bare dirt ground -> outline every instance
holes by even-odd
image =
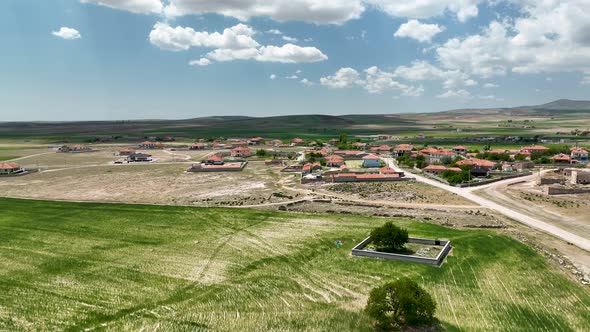
[[[250,163],[242,172],[204,173],[186,173],[187,164],[153,164],[91,166],[47,171],[20,177],[0,179],[0,192],[2,196],[27,198],[90,201],[167,204],[206,206],[236,206],[288,200],[290,198],[272,195],[280,191],[277,182],[278,169],[274,170],[262,163]]]

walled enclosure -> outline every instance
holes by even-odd
[[[451,244],[449,240],[436,240],[417,238],[409,238],[407,243],[412,243],[432,245],[439,245],[443,247],[436,258],[431,258],[409,255],[397,254],[364,250],[367,245],[373,241],[368,237],[355,246],[352,250],[352,256],[360,256],[383,259],[404,261],[440,266],[452,248]]]

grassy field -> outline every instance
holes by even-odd
[[[488,231],[460,231],[404,220],[395,221],[410,229],[411,235],[433,238],[450,238],[454,246],[452,254],[441,268],[414,264],[352,257],[349,250],[375,226],[387,219],[347,216],[323,216],[247,210],[49,202],[0,199],[0,330],[81,330],[85,329],[186,331],[191,330],[230,331],[369,331],[371,323],[362,310],[369,290],[376,285],[403,275],[413,277],[432,293],[438,304],[437,316],[446,330],[485,331],[581,331],[590,329],[590,292],[571,281],[530,248],[511,239]],[[345,247],[338,249],[334,246],[335,240],[342,240]]]

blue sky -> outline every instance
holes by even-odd
[[[259,116],[320,113],[327,114],[425,112],[458,108],[508,106],[543,103],[559,98],[590,99],[590,2],[583,0],[548,1],[542,4],[532,0],[424,0],[419,7],[413,0],[334,0],[330,2],[307,0],[223,0],[63,0],[57,1],[5,0],[0,15],[0,33],[3,45],[0,54],[0,121],[145,119],[150,118],[188,118],[213,115],[244,115]]]

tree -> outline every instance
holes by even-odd
[[[256,151],[256,155],[259,157],[263,157],[267,155],[267,151],[263,149],[259,149]]]
[[[434,320],[434,315],[436,308],[436,304],[430,295],[414,281],[405,277],[396,281],[388,283],[373,289],[370,293],[366,308],[365,310],[370,317],[376,320],[376,326],[378,330],[389,331],[405,326],[412,326],[432,324]]]
[[[391,222],[386,222],[383,226],[375,228],[371,232],[370,236],[372,241],[376,246],[385,250],[398,250],[404,246],[408,241],[408,231],[399,227],[395,225]]]

